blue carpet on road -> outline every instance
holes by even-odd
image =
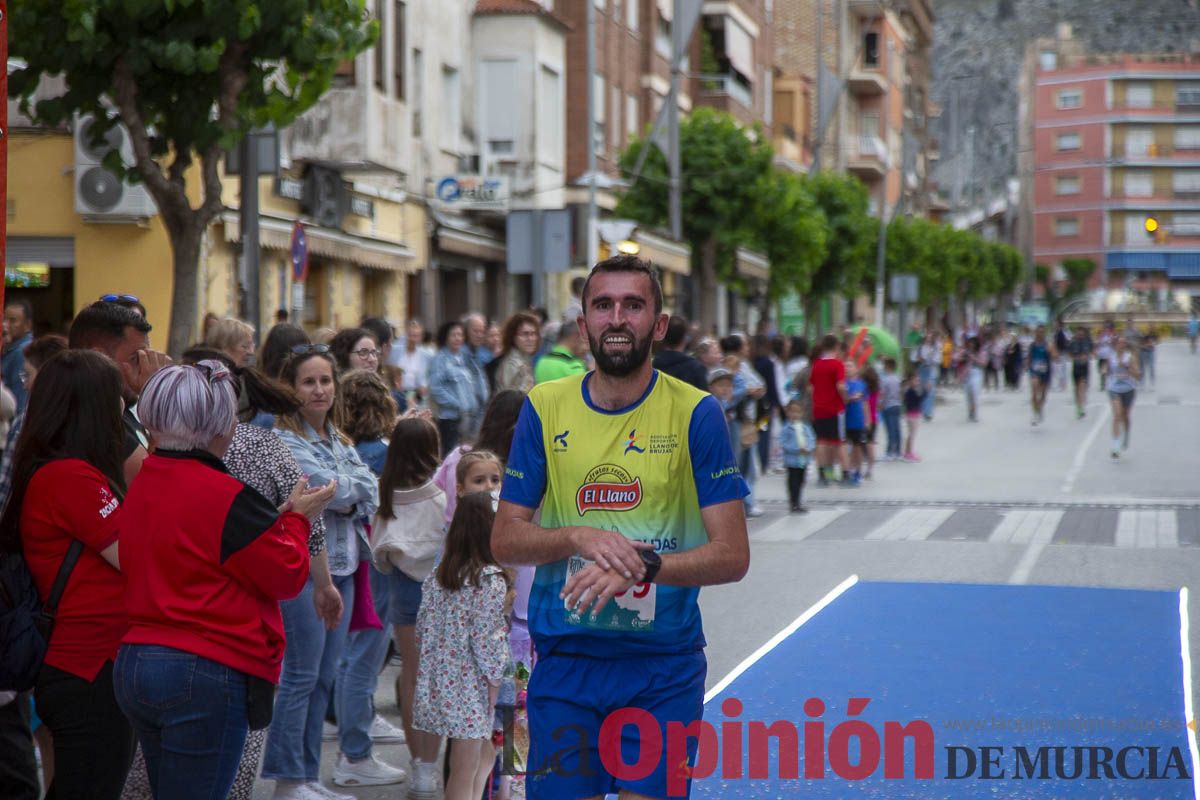
[[[791,720],[799,733],[799,779],[781,779],[776,739],[770,741],[767,779],[731,778],[718,767],[712,777],[694,782],[693,798],[835,798],[858,797],[950,798],[1194,798],[1196,792],[1186,727],[1178,593],[1155,591],[941,584],[857,583],[748,669],[705,706],[705,720],[719,728],[732,719],[721,710],[723,700],[740,699],[744,754],[750,721]],[[870,698],[858,717],[879,733],[881,755],[877,768],[866,778],[851,781],[836,774],[829,763],[838,724],[847,719],[850,698]],[[928,721],[933,741],[933,779],[914,778],[914,741],[904,746],[903,779],[886,778],[885,722]],[[805,779],[805,747],[821,736],[805,737],[805,700],[818,697],[824,704],[825,775],[823,779]],[[1139,745],[1143,751],[1126,751],[1126,775],[1150,768],[1151,748],[1156,748],[1155,780],[1118,777],[1116,759],[1120,750]],[[861,755],[857,738],[850,738],[839,764],[857,765]],[[982,778],[981,747],[993,747],[991,772],[1005,778]],[[1090,759],[1103,757],[1109,747],[1112,780],[1098,763],[1092,780]],[[950,747],[958,747],[954,772],[968,777],[949,779]],[[1082,753],[1082,775],[1072,780],[1077,752]],[[1057,753],[1062,752],[1064,777],[1058,776]],[[722,734],[722,752],[735,737]],[[893,747],[892,769],[900,762]],[[976,757],[973,771],[966,750]]]

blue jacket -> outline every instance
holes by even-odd
[[[785,422],[782,428],[780,441],[783,454],[785,467],[792,468],[802,468],[807,466],[816,447],[816,437],[811,425],[806,422],[796,423],[790,420]]]
[[[23,373],[25,361],[24,350],[33,340],[32,332],[28,332],[8,346],[0,357],[0,374],[4,383],[14,395],[18,413],[24,411],[27,401],[27,390],[24,384],[24,377]]]
[[[326,541],[331,573],[336,576],[350,575],[357,569],[360,557],[359,547],[366,547],[365,524],[377,511],[379,503],[378,479],[352,445],[346,443],[331,426],[328,439],[323,439],[305,422],[303,436],[277,427],[276,432],[292,453],[303,473],[309,477],[309,486],[318,487],[337,479],[337,491],[322,517],[326,528]]]
[[[444,348],[435,355],[430,365],[429,378],[430,393],[437,406],[437,418],[455,420],[481,413],[487,401],[487,381],[482,369],[464,346],[456,355]]]

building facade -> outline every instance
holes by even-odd
[[[1193,296],[1200,297],[1200,57],[1186,54],[1086,54],[1065,26],[1056,37],[1032,43],[1027,54],[1021,123],[1032,154],[1022,196],[1026,243],[1033,261],[1053,267],[1072,257],[1095,261],[1093,308],[1105,310],[1191,308]]]

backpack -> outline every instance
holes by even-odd
[[[21,552],[0,554],[0,690],[25,691],[33,687],[47,652],[57,608],[69,577],[83,550],[83,543],[73,540],[56,577],[47,602],[42,604],[32,576]]]

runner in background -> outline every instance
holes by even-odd
[[[1044,421],[1044,409],[1046,394],[1050,384],[1054,350],[1052,345],[1047,341],[1045,325],[1037,325],[1033,340],[1029,343],[1028,354],[1032,408],[1033,416],[1031,424],[1035,426]]]
[[[1111,458],[1119,459],[1120,451],[1128,449],[1130,441],[1131,420],[1130,415],[1136,394],[1137,383],[1140,373],[1137,360],[1125,337],[1116,337],[1112,355],[1109,360],[1109,371],[1108,390],[1113,417]]]
[[[1069,352],[1072,363],[1072,373],[1077,419],[1083,419],[1086,414],[1087,393],[1090,369],[1090,361],[1094,352],[1094,346],[1089,332],[1086,326],[1080,325],[1075,330],[1069,344]]]

